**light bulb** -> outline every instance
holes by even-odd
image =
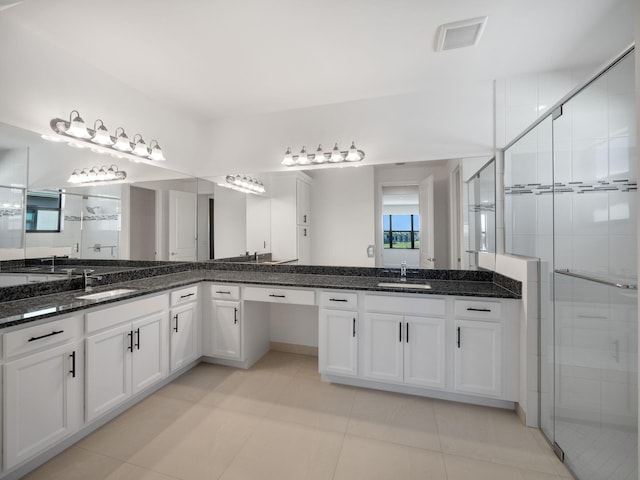
[[[135,155],[142,157],[148,157],[150,153],[141,135],[137,133],[134,139],[135,146],[132,152]],[[137,141],[135,140],[138,136],[139,138]]]
[[[310,163],[306,150],[306,146],[303,146],[298,157],[297,162],[300,165],[306,165]]]
[[[124,130],[120,126],[116,131],[116,141],[113,148],[123,152],[132,152],[132,148],[128,138]],[[118,136],[118,130],[121,130],[121,132]]]
[[[151,153],[149,157],[151,160],[158,161],[165,161],[166,159],[164,156],[162,151],[157,141],[153,139],[150,143],[150,145]]]
[[[87,129],[84,120],[80,116],[78,112],[74,110],[71,112],[70,117],[69,127],[65,131],[65,133],[71,136],[78,138],[89,138],[90,135]]]
[[[318,148],[315,153],[314,159],[314,163],[323,163],[325,162],[325,158],[323,149],[321,144],[319,144]]]
[[[288,147],[284,156],[282,163],[282,165],[289,166],[295,165],[295,162],[292,155],[290,147]]]
[[[343,161],[343,158],[338,146],[337,142],[332,151],[330,158],[330,162],[337,163]]]
[[[107,129],[104,125],[102,120],[97,119],[94,125],[94,134],[91,140],[94,143],[105,146],[113,146],[114,142],[109,133]],[[100,122],[100,126],[97,126],[98,122]]]
[[[346,161],[351,161],[349,162],[357,161],[361,160],[361,157],[356,147],[355,148],[355,144],[352,140],[352,143],[348,151],[348,153],[346,157]]]

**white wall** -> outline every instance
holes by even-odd
[[[156,226],[156,203],[154,190],[135,187],[131,187],[129,198],[130,238],[129,244],[130,256],[125,258],[129,258],[139,260],[155,260],[155,256],[156,244],[155,240]]]
[[[317,307],[311,306],[270,304],[270,340],[274,342],[318,347],[318,311]]]
[[[495,271],[516,280],[522,282],[522,300],[520,304],[519,318],[507,319],[511,321],[518,321],[520,330],[519,359],[519,396],[518,403],[526,418],[526,425],[536,427],[539,423],[538,406],[539,402],[538,393],[538,374],[539,362],[538,339],[538,294],[539,290],[538,277],[538,259],[497,254],[495,258]]]
[[[370,166],[364,167],[312,171],[314,180],[311,190],[311,214],[312,224],[311,255],[312,263],[318,265],[353,266],[373,267],[376,259],[367,256],[367,246],[375,244],[374,185],[374,168]]]
[[[225,258],[238,256],[244,254],[246,250],[246,240],[247,236],[246,227],[246,194],[216,185],[214,188],[214,252],[215,258]],[[218,227],[221,225],[225,227]]]
[[[209,124],[207,152],[212,154],[202,158],[200,171],[218,170],[210,175],[228,174],[228,159],[233,159],[234,171],[261,171],[286,170],[280,163],[288,145],[296,153],[305,145],[308,151],[314,150],[320,142],[327,151],[337,141],[342,149],[347,149],[352,140],[366,153],[365,161],[368,165],[403,161],[407,162],[490,155],[493,149],[493,85],[491,81],[481,82],[457,88],[453,79],[449,89],[431,91],[335,104],[244,118],[235,118]]]
[[[266,253],[271,251],[271,206],[270,197],[251,194],[246,194],[246,229],[247,235],[246,246],[246,250],[252,253]]]
[[[594,72],[600,65],[593,65],[580,68],[534,73],[496,80],[495,84],[496,128],[496,147],[502,148],[528,127],[539,117],[548,112],[550,108],[572,90],[575,86],[592,77]]]
[[[113,132],[119,125],[125,129],[131,139],[135,133],[140,133],[148,143],[153,139],[158,139],[167,160],[166,167],[178,171],[196,171],[192,167],[201,156],[202,132],[196,120],[162,105],[162,100],[148,98],[141,92],[132,88],[57,47],[53,44],[7,21],[0,16],[0,64],[2,68],[2,87],[0,91],[0,121],[40,133],[50,132],[49,121],[57,117],[66,118],[74,108],[79,111],[85,121],[91,124],[100,117]],[[116,54],[136,55],[132,52],[110,52]]]

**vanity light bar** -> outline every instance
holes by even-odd
[[[285,166],[299,166],[316,165],[326,163],[357,162],[364,159],[365,153],[361,150],[357,149],[353,141],[350,147],[347,151],[340,151],[337,142],[331,152],[324,152],[321,143],[314,153],[307,153],[305,145],[298,155],[293,155],[289,146],[281,163]]]
[[[118,127],[115,132],[115,136],[112,137],[101,119],[94,121],[94,129],[88,128],[77,110],[73,110],[70,115],[69,120],[55,118],[50,121],[50,127],[56,134],[67,138],[54,137],[43,134],[42,138],[52,141],[67,141],[68,145],[77,148],[87,148],[96,153],[106,154],[110,153],[113,157],[124,158],[135,157],[134,160],[142,159],[156,161],[166,161],[163,153],[157,141],[152,139],[148,147],[140,134],[136,134],[131,142],[122,127]]]
[[[237,174],[238,175],[226,175],[226,183],[218,183],[218,185],[227,188],[229,188],[246,193],[259,194],[264,194],[266,191],[262,182],[251,177],[250,176]]]
[[[126,178],[126,172],[118,169],[117,165],[113,165],[109,167],[103,166],[99,168],[93,167],[90,169],[86,168],[81,170],[77,169],[73,171],[67,182],[77,184],[98,183],[122,181]]]

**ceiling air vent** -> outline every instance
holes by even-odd
[[[439,27],[436,49],[436,51],[442,51],[471,46],[475,45],[479,40],[484,30],[488,16],[484,16],[466,20],[444,24]]]

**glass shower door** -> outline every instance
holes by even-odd
[[[554,113],[553,128],[553,153],[554,277],[553,281],[554,351],[553,440],[566,463],[580,480],[638,480],[637,409],[637,253],[636,169],[633,55],[627,56]]]

